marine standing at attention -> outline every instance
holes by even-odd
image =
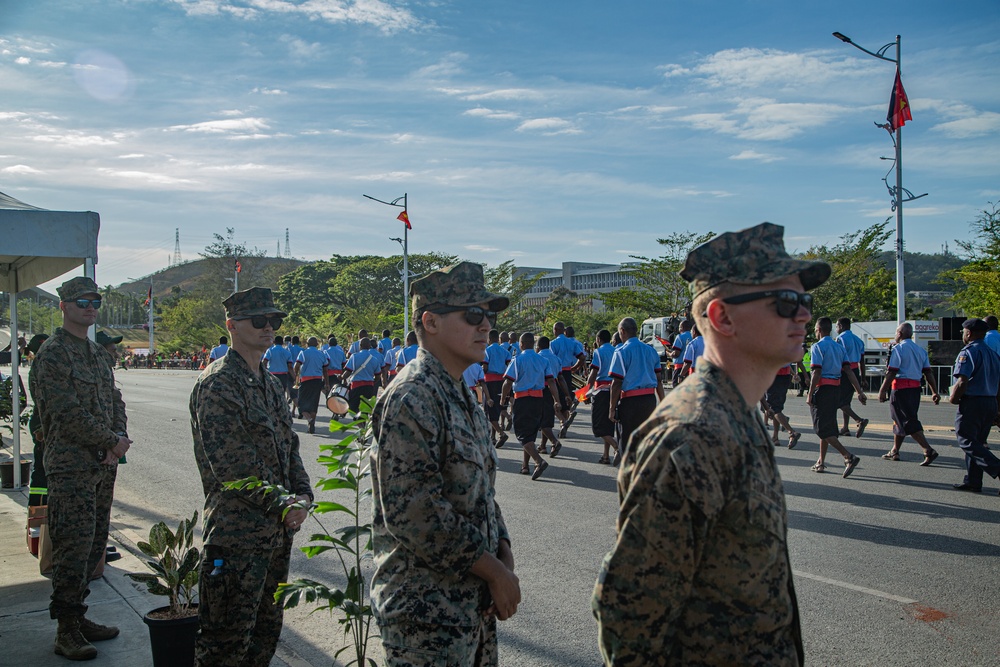
[[[781,226],[765,223],[742,231],[725,233],[691,251],[680,274],[690,284],[694,315],[707,344],[696,373],[677,386],[633,436],[632,447],[619,475],[620,507],[617,542],[603,563],[592,602],[599,622],[599,643],[606,665],[617,667],[692,665],[795,667],[805,660],[787,542],[787,519],[783,489],[768,432],[755,405],[781,367],[799,359],[813,300],[808,291],[823,283],[831,274],[828,264],[791,259],[784,250]]]
[[[482,667],[498,665],[496,621],[512,617],[521,599],[507,528],[495,499],[496,449],[491,445],[489,422],[461,377],[467,366],[482,362],[491,327],[495,326],[496,314],[510,305],[508,298],[485,290],[482,265],[464,262],[431,273],[411,283],[413,321],[420,348],[415,360],[407,363],[380,398],[371,417],[376,441],[371,451],[374,567],[371,596],[373,611],[378,622],[388,667],[447,665],[457,667]]]
[[[124,402],[114,380],[111,358],[103,348],[88,339],[88,330],[96,321],[102,298],[95,282],[89,277],[75,277],[63,283],[58,290],[63,323],[39,348],[29,374],[29,386],[41,427],[32,433],[44,444],[44,466],[47,476],[49,525],[53,565],[50,617],[59,623],[53,652],[73,660],[90,660],[98,655],[91,642],[111,639],[119,634],[119,628],[100,625],[86,618],[89,577],[95,570],[106,548],[118,461],[130,448]]]
[[[272,598],[279,582],[287,581],[293,536],[307,515],[306,509],[294,508],[282,518],[283,502],[258,490],[224,489],[222,484],[252,476],[287,489],[296,495],[283,503],[312,502],[313,494],[299,451],[299,444],[285,400],[282,383],[262,366],[262,354],[268,349],[286,314],[274,307],[270,289],[255,287],[231,294],[224,302],[227,328],[232,338],[231,350],[201,373],[190,396],[190,413],[195,455],[205,494],[203,549],[199,583],[199,611],[200,631],[196,644],[195,663],[201,667],[266,667],[274,654],[282,626],[283,610]]]

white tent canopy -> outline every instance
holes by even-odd
[[[45,210],[26,204],[0,192],[0,249],[0,290],[10,294],[12,374],[17,377],[19,369],[16,304],[17,293],[36,286],[84,265],[84,274],[94,278],[94,267],[97,262],[97,241],[100,224],[99,214],[92,212],[69,212]],[[20,487],[20,429],[13,428],[14,472],[14,488]],[[15,380],[13,384],[13,409],[12,414],[16,415],[19,402],[19,383]]]

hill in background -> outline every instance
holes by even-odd
[[[184,293],[194,288],[197,281],[204,273],[210,260],[200,259],[175,265],[134,281],[123,283],[115,288],[119,291],[145,297],[152,278],[153,296],[159,298],[170,295],[174,286],[178,286]],[[302,265],[308,263],[302,260],[270,257],[254,258],[263,271],[272,266],[278,267],[280,274],[293,271]]]

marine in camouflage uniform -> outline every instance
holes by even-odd
[[[787,518],[782,486],[767,431],[755,406],[780,366],[796,359],[810,314],[798,293],[819,286],[830,274],[828,265],[791,259],[784,251],[781,227],[767,223],[740,232],[724,234],[691,251],[680,275],[690,283],[699,327],[706,333],[707,349],[697,372],[674,390],[632,437],[635,447],[619,473],[620,508],[617,544],[604,560],[592,601],[599,624],[599,645],[606,664],[616,667],[662,665],[802,665],[804,658],[798,612],[787,545]],[[783,297],[770,290],[788,290]]]
[[[98,653],[89,642],[117,637],[118,628],[100,626],[85,618],[89,576],[94,572],[106,547],[118,458],[129,448],[125,404],[115,383],[110,361],[104,349],[86,337],[89,326],[96,321],[97,309],[90,303],[81,309],[75,302],[79,299],[100,299],[99,288],[91,278],[77,277],[64,282],[58,290],[64,324],[39,348],[29,374],[29,385],[40,427],[33,434],[44,442],[44,467],[47,475],[49,528],[53,552],[52,594],[49,612],[59,623],[54,652],[73,659],[91,659]]]
[[[412,283],[414,322],[421,347],[415,360],[406,364],[377,403],[372,417],[376,441],[372,451],[374,577],[371,596],[389,667],[445,665],[460,667],[497,665],[496,619],[504,620],[514,613],[520,598],[508,533],[493,491],[497,462],[487,419],[460,375],[465,368],[482,360],[495,312],[508,307],[508,299],[484,290],[482,266],[465,262],[430,274]]]
[[[252,476],[287,488],[299,500],[312,499],[309,479],[302,462],[282,383],[263,367],[261,360],[285,314],[274,307],[270,289],[256,287],[232,294],[224,303],[233,343],[228,353],[205,369],[199,377],[189,399],[195,458],[201,475],[205,497],[203,541],[205,545],[200,573],[199,596],[200,633],[196,645],[196,664],[206,667],[264,667],[271,662],[282,627],[282,609],[272,598],[278,584],[287,580],[293,535],[305,517],[305,510],[291,510],[283,521],[282,508],[274,496],[255,491],[225,490],[222,483]],[[222,574],[212,575],[217,558],[223,560]]]

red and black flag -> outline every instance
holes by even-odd
[[[237,273],[241,273],[241,268],[242,270],[241,263],[237,260],[235,260],[235,272]]]
[[[912,117],[909,102],[901,81],[899,70],[897,69],[895,80],[892,91],[887,116],[887,121],[889,126],[889,130],[893,131],[904,126],[906,121],[912,121]]]
[[[406,210],[404,210],[397,216],[397,220],[403,221],[407,229],[412,229],[412,227],[408,217],[408,214]]]
[[[152,287],[150,286],[148,290],[147,297],[143,305],[147,306],[151,303],[152,293]]]

